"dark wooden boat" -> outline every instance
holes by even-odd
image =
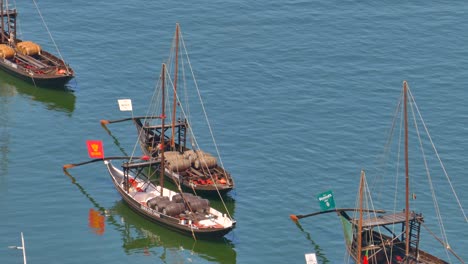
[[[0,41],[0,69],[12,75],[37,86],[56,88],[63,88],[74,76],[74,72],[63,60],[52,54],[42,49],[40,45],[31,41],[23,41],[17,37],[17,19],[18,13],[16,9],[9,9],[3,0],[1,0],[0,16],[1,20],[0,25],[1,29],[0,32],[1,36]]]
[[[208,153],[198,150],[194,150],[187,147],[186,142],[187,129],[188,125],[186,121],[180,121],[173,125],[165,125],[164,127],[160,124],[151,124],[148,122],[149,118],[132,118],[137,128],[141,148],[145,154],[154,157],[160,156],[161,151],[157,146],[163,130],[168,130],[174,127],[177,130],[176,135],[177,141],[171,146],[171,139],[165,136],[165,149],[169,166],[166,167],[165,174],[170,180],[176,184],[181,184],[187,190],[193,190],[198,193],[217,195],[217,193],[225,194],[234,188],[234,182],[229,172],[219,165],[217,159]]]
[[[173,230],[196,238],[209,239],[213,239],[222,237],[231,231],[235,226],[236,222],[227,215],[209,206],[209,200],[201,198],[190,193],[181,193],[170,190],[159,185],[155,185],[147,178],[141,174],[142,168],[149,168],[155,164],[150,162],[132,163],[123,163],[123,171],[114,167],[110,161],[105,161],[109,172],[116,188],[129,207],[139,214],[152,221]]]
[[[167,249],[173,252],[179,252],[181,248],[187,249],[192,253],[198,254],[201,258],[218,263],[228,260],[236,262],[236,252],[232,243],[227,237],[220,239],[219,243],[212,243],[217,241],[207,241],[201,240],[195,241],[189,237],[181,236],[159,225],[149,225],[145,222],[140,221],[141,214],[135,215],[133,210],[122,200],[117,202],[110,208],[105,208],[80,184],[74,176],[66,172],[71,181],[91,204],[93,205],[94,209],[90,209],[89,226],[93,232],[100,234],[109,228],[104,225],[108,224],[121,234],[122,244],[122,248],[126,254],[132,254],[136,251],[141,252],[144,250],[156,249],[149,252],[154,256],[165,255]]]
[[[169,57],[174,59],[167,64],[175,66],[171,69],[174,76],[173,80],[169,80],[171,75],[168,71],[166,79],[169,83],[166,87],[172,87],[168,89],[173,95],[172,100],[167,100],[169,116],[171,117],[170,124],[161,125],[161,117],[160,108],[155,106],[161,103],[161,82],[156,90],[147,116],[129,118],[111,121],[102,119],[101,124],[106,128],[107,124],[131,120],[133,121],[137,129],[139,141],[142,151],[147,155],[153,157],[159,157],[161,152],[160,144],[161,138],[164,138],[164,150],[166,154],[168,164],[165,175],[176,184],[179,184],[186,190],[209,195],[225,194],[234,188],[234,181],[229,172],[225,170],[219,155],[216,157],[205,151],[201,150],[194,135],[191,122],[186,115],[191,111],[184,107],[188,107],[188,101],[184,105],[178,95],[178,83],[183,83],[186,87],[186,80],[180,81],[178,73],[179,71],[179,47],[184,45],[178,45],[182,38],[179,25],[177,25],[172,49],[173,53]],[[170,131],[169,135],[162,137],[164,131]],[[184,62],[190,62],[188,58]],[[182,116],[177,117],[177,113]],[[208,121],[204,112],[206,121]],[[188,52],[184,52],[188,56]]]
[[[362,207],[353,211],[358,213],[358,217],[354,218],[347,214],[345,210],[336,210],[338,214],[343,220],[342,222],[345,227],[345,233],[347,249],[352,258],[358,263],[371,263],[378,264],[382,263],[447,264],[449,263],[419,248],[421,233],[421,226],[424,222],[423,214],[414,212],[415,211],[404,210],[400,212],[392,213],[379,213],[374,211],[375,214],[364,219],[363,216],[364,211]],[[363,171],[361,178],[360,195],[360,202],[362,205],[362,193],[364,189],[365,176]]]
[[[399,164],[403,164],[400,160],[403,155],[396,155],[397,160],[394,164],[397,168],[396,172],[398,177],[399,170],[404,171],[405,179],[400,182],[403,188],[398,188],[398,180],[386,186],[386,190],[379,194],[384,195],[393,191],[395,196],[391,201],[395,201],[401,196],[396,192],[400,189],[404,189],[404,207],[402,211],[387,212],[383,210],[374,210],[374,205],[365,176],[362,170],[358,198],[358,205],[353,209],[332,209],[307,215],[291,216],[293,220],[325,213],[336,212],[342,221],[347,250],[355,263],[370,263],[374,264],[399,263],[424,264],[438,264],[453,263],[436,256],[433,252],[437,252],[441,255],[444,250],[447,256],[452,255],[462,263],[464,262],[449,245],[442,222],[439,206],[435,207],[442,239],[439,237],[426,226],[423,214],[411,210],[410,203],[410,198],[415,199],[415,194],[410,195],[410,187],[408,139],[408,100],[412,105],[411,110],[417,109],[417,113],[413,112],[411,116],[416,126],[416,134],[422,156],[425,172],[430,180],[431,176],[427,154],[424,150],[416,116],[420,118],[419,123],[423,125],[428,138],[430,139],[427,129],[406,83],[404,82],[403,89],[391,132],[398,131],[395,127],[396,123],[404,124],[404,128],[400,130],[399,138],[404,138],[404,147],[398,144],[394,147],[399,150],[404,148],[404,168],[400,168]],[[422,235],[421,230],[422,226],[428,230],[428,234],[434,236],[435,240],[442,244],[442,248],[438,251],[434,248],[430,251],[420,249]],[[412,192],[418,190],[422,182],[418,181],[418,186],[412,188]],[[434,204],[439,204],[432,192]],[[430,144],[436,154],[435,146]],[[433,188],[431,179],[429,189]],[[391,145],[390,139],[386,145]],[[443,166],[439,157],[439,163]],[[374,183],[371,187],[377,187]],[[449,179],[447,174],[445,179]],[[462,206],[459,204],[462,211]]]
[[[116,188],[126,203],[136,212],[152,221],[160,224],[168,228],[196,238],[218,238],[223,236],[232,230],[236,223],[229,215],[224,214],[210,206],[209,200],[201,198],[190,193],[184,193],[178,184],[180,193],[164,188],[164,178],[166,163],[164,148],[161,148],[160,154],[157,159],[147,157],[150,160],[146,162],[127,162],[122,165],[123,170],[120,170],[113,166],[109,160],[104,160],[110,175]],[[158,171],[160,172],[159,185],[154,185],[150,180],[152,175]],[[163,97],[164,99],[164,83],[166,68],[163,63],[161,78],[163,83],[162,87]],[[165,104],[163,99],[161,121],[162,127],[164,127],[165,113]],[[163,144],[164,134],[164,128],[162,131],[160,144]],[[154,167],[160,167],[154,171]]]

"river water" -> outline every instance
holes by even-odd
[[[319,263],[343,263],[347,260],[340,220],[333,214],[303,219],[297,227],[289,218],[289,214],[305,214],[320,210],[316,194],[332,189],[338,207],[354,207],[360,172],[364,167],[371,173],[382,151],[403,80],[407,80],[422,112],[462,204],[467,205],[467,134],[468,108],[465,99],[468,95],[468,34],[466,30],[468,7],[463,1],[384,1],[379,3],[351,1],[121,1],[62,1],[43,0],[38,3],[41,13],[61,53],[78,75],[70,84],[72,92],[37,88],[0,73],[0,212],[0,263],[21,263],[21,253],[7,247],[20,244],[20,231],[25,234],[28,263],[304,263],[304,253],[317,252]],[[176,22],[180,24],[224,164],[236,180],[236,189],[230,193],[227,205],[239,225],[221,241],[197,241],[161,228],[136,215],[122,202],[102,164],[95,163],[70,169],[76,184],[61,171],[63,164],[87,161],[86,139],[103,140],[107,156],[121,155],[122,148],[130,153],[136,139],[135,127],[126,123],[112,125],[112,137],[101,128],[99,120],[129,117],[127,113],[119,112],[116,99],[131,98],[135,114],[144,114],[163,62],[167,57]],[[18,3],[22,38],[38,42],[47,50],[55,51],[33,3]],[[451,213],[445,222],[451,247],[467,261],[467,227],[455,202],[441,199],[441,207]],[[440,248],[439,244],[425,235],[421,246],[426,249]],[[436,254],[445,256],[442,250],[434,249]]]

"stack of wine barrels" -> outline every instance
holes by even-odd
[[[200,197],[194,195],[190,193],[183,193],[183,198],[181,194],[177,194],[172,197],[172,201],[173,201],[177,203],[183,203],[185,198],[185,200],[192,211],[195,212],[204,213],[209,211],[210,205],[209,201],[208,199],[204,199]]]
[[[213,168],[217,166],[217,159],[210,154],[202,151],[203,150],[195,150],[197,151],[191,150],[187,150],[189,151],[184,152],[184,157],[186,157],[190,161],[194,168],[198,169],[205,168],[209,168],[209,169]]]
[[[161,212],[164,207],[168,204],[170,203],[170,201],[168,197],[164,196],[157,196],[147,201],[147,205],[151,208],[157,210],[155,211]]]
[[[165,158],[167,162],[167,168],[172,171],[177,172],[184,171],[188,169],[191,165],[189,159],[185,159],[183,155],[176,151],[168,151],[170,152],[165,152]]]
[[[24,41],[17,44],[17,49],[21,54],[31,56],[39,54],[41,54],[41,46],[31,41]]]
[[[163,214],[175,217],[183,213],[188,209],[189,209],[193,212],[200,213],[205,213],[209,212],[210,207],[210,203],[208,199],[204,199],[200,197],[194,195],[190,193],[185,193],[181,194],[177,194],[172,197],[172,200],[165,196],[157,196],[148,200],[147,202],[147,206]],[[189,208],[185,207],[184,198],[185,200]]]
[[[164,153],[167,164],[167,168],[172,171],[176,171],[181,172],[186,170],[192,166],[197,169],[207,168],[211,169],[217,166],[217,159],[210,154],[199,150],[196,151],[192,150],[188,150],[182,154],[177,151],[168,151]]]
[[[182,203],[178,203],[170,202],[163,208],[162,213],[166,215],[173,216],[177,216],[185,211],[185,205]]]
[[[157,196],[147,201],[147,205],[151,208],[163,214],[171,216],[177,216],[185,211],[185,207],[183,203],[176,203],[172,201],[170,201],[168,197],[164,196]]]

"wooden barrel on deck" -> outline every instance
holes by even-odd
[[[41,46],[31,41],[24,41],[17,44],[17,49],[21,54],[31,56],[39,54],[41,54]]]
[[[185,207],[183,203],[169,203],[171,204],[167,204],[165,208],[162,211],[162,213],[170,216],[176,216],[184,212],[185,211]]]
[[[11,47],[9,46],[4,44],[0,44],[0,57],[4,59],[8,59],[12,58],[15,54],[15,50]]]
[[[210,169],[216,167],[217,165],[217,160],[215,157],[208,155],[199,155],[197,159],[196,159],[194,163],[194,167],[197,169],[208,168]]]
[[[167,168],[172,171],[174,172],[183,171],[187,170],[191,165],[189,160],[184,158],[182,155],[172,155],[174,156],[169,156],[166,158],[167,164]]]
[[[183,193],[183,196],[180,194],[177,194],[172,197],[172,201],[176,202],[177,203],[183,203],[184,201],[183,202],[183,197],[186,199],[186,200],[191,199],[195,197],[196,198],[192,193]]]

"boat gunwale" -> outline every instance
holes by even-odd
[[[125,202],[135,211],[149,220],[156,223],[161,224],[175,231],[188,235],[194,235],[201,238],[218,238],[222,237],[231,231],[236,226],[236,220],[229,218],[225,218],[231,222],[230,226],[219,228],[214,227],[200,228],[193,228],[179,223],[179,219],[158,212],[149,214],[151,213],[141,207],[145,205],[143,205],[136,200],[128,193],[123,190],[117,178],[123,177],[123,172],[119,170],[108,160],[105,163],[111,177],[114,185],[117,190]],[[209,211],[213,210],[221,216],[225,217],[221,212],[211,207]],[[115,172],[122,176],[115,177]],[[173,191],[163,187],[171,193]],[[154,211],[153,209],[148,207],[148,209]],[[160,186],[153,185],[155,188]]]

